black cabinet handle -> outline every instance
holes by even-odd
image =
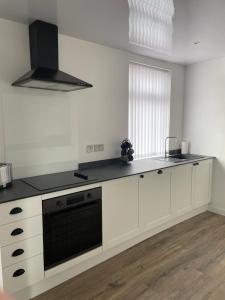
[[[197,162],[192,164],[194,165],[192,166],[198,166],[200,164]]]
[[[24,274],[25,272],[25,270],[23,269],[19,269],[17,270],[13,273],[13,277],[18,277]]]
[[[19,228],[14,229],[11,233],[11,236],[15,236],[19,235],[23,233],[23,229]]]
[[[143,173],[141,176],[140,174],[140,178],[144,178],[144,177]]]
[[[18,214],[23,212],[22,208],[18,207],[16,207],[12,209],[9,214],[12,215]]]
[[[23,249],[19,249],[15,250],[12,254],[12,257],[16,257],[21,255],[25,252],[24,251]]]
[[[158,170],[157,174],[163,174],[163,171],[162,170]]]

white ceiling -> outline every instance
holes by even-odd
[[[39,19],[57,24],[61,33],[85,40],[91,41],[105,45],[128,50],[142,55],[154,57],[170,61],[186,64],[194,63],[199,61],[222,57],[225,57],[225,0],[174,0],[175,7],[173,52],[169,55],[155,53],[150,50],[138,47],[130,46],[128,39],[128,26],[129,12],[127,0],[15,0],[0,0],[0,18],[8,19],[27,24],[31,22],[35,19]],[[198,44],[193,44],[198,41]]]

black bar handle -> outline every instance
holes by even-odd
[[[25,272],[25,270],[23,269],[19,269],[17,270],[13,273],[13,277],[18,277],[24,274]]]
[[[197,162],[192,164],[194,165],[192,166],[198,166],[200,164]]]
[[[158,170],[157,174],[163,174],[163,171],[162,170]]]
[[[14,229],[11,233],[11,236],[15,236],[19,235],[23,233],[23,229],[19,228]]]
[[[82,208],[90,206],[95,205],[98,203],[97,200],[91,200],[93,201],[89,201],[75,205],[74,208],[79,209],[77,208]]]
[[[21,255],[25,252],[24,251],[23,249],[19,249],[15,250],[12,254],[12,257],[16,257]]]
[[[22,208],[18,207],[16,207],[12,209],[9,214],[12,215],[18,214],[23,212]]]
[[[141,176],[140,174],[140,178],[144,178],[144,177],[143,173]]]

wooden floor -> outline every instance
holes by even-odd
[[[135,300],[165,300],[174,299],[181,300],[190,299],[195,300],[204,299],[225,300],[225,217],[217,215],[207,212],[175,226],[151,238],[94,268],[35,298],[35,300]]]

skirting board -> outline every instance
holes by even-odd
[[[23,290],[19,292],[15,295],[16,300],[26,300],[31,299],[36,296],[41,294],[48,290],[53,288],[58,285],[68,280],[89,269],[105,261],[118,254],[139,243],[177,224],[208,210],[208,205],[204,205],[180,216],[174,217],[170,220],[165,223],[160,225],[155,228],[144,233],[140,234],[134,238],[120,245],[106,251],[95,257],[88,259],[80,264],[74,266],[67,270],[52,277],[48,278],[33,286],[27,289]]]
[[[225,216],[225,209],[214,207],[210,205],[208,209],[209,211],[214,213],[217,214],[224,216]]]

